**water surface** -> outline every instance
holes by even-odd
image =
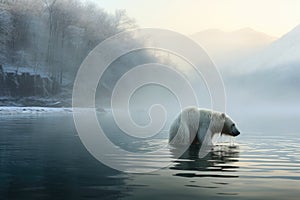
[[[0,116],[0,199],[148,199],[165,199],[166,197],[174,199],[202,198],[209,199],[299,199],[300,191],[300,138],[295,134],[270,135],[266,136],[262,133],[243,133],[237,139],[234,145],[219,142],[205,158],[199,159],[197,155],[199,148],[193,146],[178,160],[174,159],[175,152],[169,151],[161,155],[148,159],[148,163],[155,163],[164,159],[174,160],[170,165],[160,170],[151,173],[137,174],[126,174],[105,166],[90,155],[82,144],[76,132],[71,114],[37,114],[24,116],[20,115]],[[168,141],[163,136],[143,141],[135,141],[130,147],[143,151],[157,148]],[[128,146],[132,141],[123,138],[114,142],[120,145]],[[112,128],[111,135],[118,135],[117,130]],[[107,127],[114,126],[108,124]]]

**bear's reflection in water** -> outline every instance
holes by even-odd
[[[237,163],[239,160],[239,150],[238,146],[218,145],[214,146],[210,152],[203,158],[199,158],[199,152],[201,147],[200,145],[192,144],[185,152],[184,154],[179,157],[169,169],[174,170],[180,170],[174,176],[191,177],[209,177],[232,178],[238,178],[237,172],[239,167],[238,167]],[[176,148],[174,148],[170,151],[175,158],[178,152]],[[179,172],[180,171],[185,171],[183,172]],[[228,172],[230,173],[223,173]]]

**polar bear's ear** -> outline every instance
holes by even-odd
[[[222,118],[225,118],[226,116],[225,112],[224,114],[223,112],[221,115]]]

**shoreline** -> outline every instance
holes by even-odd
[[[24,114],[34,114],[59,113],[73,113],[73,108],[71,107],[51,107],[33,106],[11,106],[0,106],[0,115],[5,115]]]
[[[37,106],[0,106],[0,116],[2,115],[6,115],[25,114],[43,114],[58,113],[62,114],[71,113],[71,114],[75,112],[74,111],[73,107],[55,107]],[[104,113],[109,112],[107,109],[99,108],[94,108],[96,109],[96,112],[100,112]],[[83,110],[91,109],[95,109],[93,108],[80,108]]]

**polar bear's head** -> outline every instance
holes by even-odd
[[[222,117],[226,118],[225,119],[224,125],[222,130],[221,134],[229,135],[230,136],[234,136],[234,137],[239,135],[240,133],[240,132],[237,128],[234,122],[229,116],[225,115],[225,113],[222,113]]]

